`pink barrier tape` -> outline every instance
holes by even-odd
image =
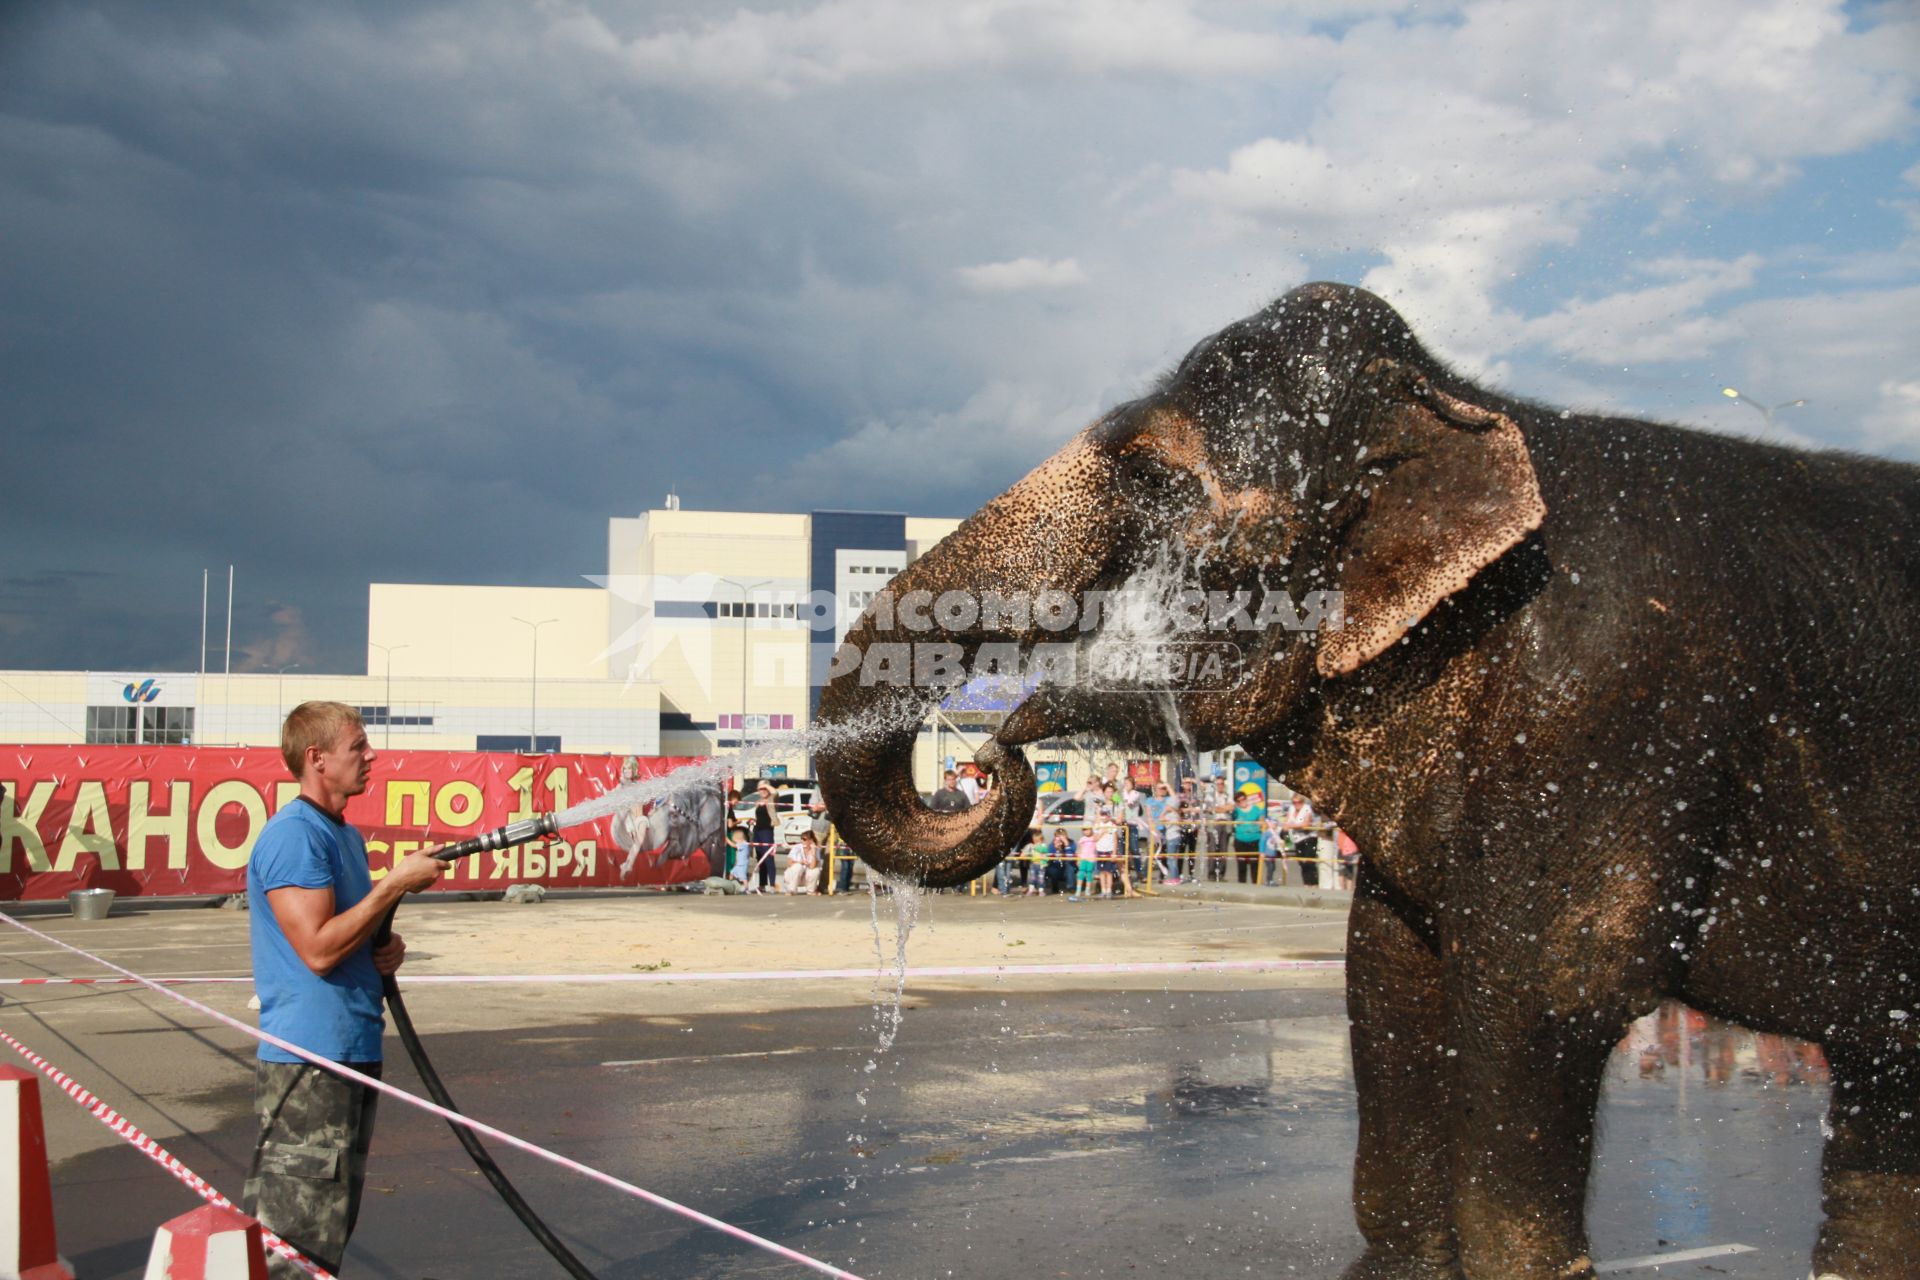
[[[0,1031],[0,1039],[13,1048],[95,1118],[213,1205],[239,1212],[237,1206],[136,1126],[119,1114],[65,1073],[59,1070],[9,1034]],[[316,1280],[334,1280],[332,1274],[309,1260],[263,1225],[261,1229],[262,1242],[269,1249],[287,1259]]]
[[[777,1243],[513,1135],[413,1095],[246,1024],[120,966],[35,929],[2,912],[0,921],[146,986],[214,1020],[329,1071],[527,1153],[808,1268],[840,1280],[862,1280],[857,1275]]]
[[[1344,969],[1345,960],[1254,959],[1225,961],[1039,964],[987,966],[925,966],[907,969],[906,978],[924,978],[1045,975],[1311,971]],[[793,969],[768,971],[662,972],[605,974],[467,975],[424,975],[403,977],[402,986],[493,984],[592,984],[873,979],[875,969]],[[192,977],[157,980],[137,978],[0,978],[0,985],[166,985],[251,983],[251,978],[223,977]]]

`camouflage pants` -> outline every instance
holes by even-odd
[[[256,1062],[255,1110],[260,1126],[242,1208],[317,1264],[337,1274],[359,1210],[378,1097],[376,1091],[306,1063]],[[276,1280],[297,1280],[305,1274],[270,1251],[268,1274]],[[349,1063],[355,1070],[378,1079],[380,1063]]]

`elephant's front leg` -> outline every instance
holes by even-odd
[[[1345,1274],[1345,1280],[1459,1280],[1451,1212],[1451,1174],[1448,1152],[1450,1102],[1442,1044],[1445,1008],[1439,959],[1417,933],[1374,891],[1364,867],[1348,923],[1348,997],[1360,1127],[1354,1182],[1356,1216],[1368,1248]]]
[[[1455,1230],[1464,1274],[1471,1280],[1583,1280],[1594,1275],[1583,1219],[1597,1103],[1605,1062],[1623,1023],[1619,1011],[1588,1003],[1573,1009],[1549,1009],[1540,1003],[1540,994],[1508,971],[1450,974],[1450,1016],[1445,1050],[1453,1067],[1453,1197]]]

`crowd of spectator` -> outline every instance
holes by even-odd
[[[1064,896],[1070,901],[1138,897],[1141,883],[1223,882],[1304,885],[1350,888],[1358,850],[1345,834],[1318,818],[1305,796],[1294,793],[1284,805],[1268,807],[1265,791],[1249,787],[1234,795],[1225,778],[1181,778],[1177,785],[1159,779],[1144,785],[1122,777],[1114,764],[1071,796],[1057,792],[1041,797],[1026,841],[982,880],[981,890],[994,896]],[[838,850],[820,798],[811,798],[808,827],[796,839],[780,837],[780,812],[773,783],[761,782],[755,795],[751,824],[738,825],[730,832],[728,873],[747,893],[821,893],[830,871],[836,894],[851,890],[855,859]],[[948,770],[926,803],[935,812],[963,812],[987,796],[992,782]],[[1337,855],[1329,861],[1320,856],[1323,835],[1335,840]]]

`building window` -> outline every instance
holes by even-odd
[[[848,605],[851,610],[862,610],[868,606],[876,596],[877,592],[869,590],[857,590],[848,592]]]
[[[791,714],[777,714],[751,713],[743,716],[737,713],[717,715],[716,728],[724,730],[740,731],[743,726],[748,731],[769,731],[792,730],[795,726],[795,717]]]
[[[396,713],[394,709],[387,706],[361,706],[357,708],[365,727],[433,727],[435,717],[430,714],[414,714]]]
[[[104,705],[87,707],[85,742],[97,745],[183,745],[192,743],[194,708],[178,707]]]
[[[143,736],[145,743],[159,745],[187,745],[193,741],[194,708],[188,707],[160,707],[148,705],[140,709],[143,717]]]
[[[86,718],[86,744],[128,745],[138,743],[139,714],[140,708],[133,706],[88,706]]]

